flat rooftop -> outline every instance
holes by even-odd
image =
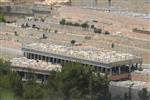
[[[17,58],[14,58],[10,60],[12,66],[15,67],[22,69],[22,68],[25,69],[29,69],[43,71],[61,71],[62,66],[58,64],[53,64],[49,62],[46,62],[38,60],[34,60],[28,59],[25,57],[21,57]]]
[[[25,48],[34,50],[48,53],[49,53],[61,55],[66,56],[77,58],[93,61],[101,62],[102,63],[109,64],[111,63],[125,61],[139,58],[141,58],[134,55],[127,53],[120,53],[116,51],[108,50],[106,50],[102,48],[96,48],[88,46],[65,46],[52,44],[46,43],[31,43],[33,44],[29,44],[22,47]]]

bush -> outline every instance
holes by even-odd
[[[5,17],[2,15],[0,15],[0,22],[6,22]]]
[[[80,25],[82,26],[80,27],[85,28],[89,28],[89,27],[88,23],[84,23]]]
[[[71,22],[66,22],[66,26],[67,25],[73,26],[73,23]]]
[[[74,26],[80,26],[80,24],[76,22],[75,24],[74,22]]]
[[[94,32],[97,33],[101,33],[103,31],[100,29],[94,28]]]
[[[71,44],[73,45],[77,42],[75,40],[71,40]]]
[[[107,35],[109,35],[111,33],[107,31],[106,30],[104,34]]]
[[[95,26],[93,25],[91,25],[92,30]]]
[[[53,32],[57,33],[59,31],[56,30]]]
[[[60,22],[61,25],[65,25],[66,24],[66,20],[64,19],[63,18]]]

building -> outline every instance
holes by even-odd
[[[41,60],[53,63],[53,64],[58,63],[62,65],[67,62],[75,63],[76,62],[83,64],[83,66],[89,66],[93,67],[98,70],[102,73],[106,74],[111,80],[121,80],[130,79],[131,75],[130,73],[135,70],[140,69],[141,69],[142,63],[142,58],[138,57],[128,53],[121,53],[114,51],[109,50],[105,50],[101,48],[86,47],[76,46],[64,46],[51,44],[37,43],[31,43],[33,44],[24,45],[22,49],[24,53],[24,56],[28,58],[28,59]]]
[[[12,70],[17,72],[21,77],[23,81],[26,81],[34,79],[37,81],[35,82],[42,83],[46,83],[48,79],[48,77],[50,73],[50,71],[61,71],[62,66],[58,64],[53,64],[49,62],[46,62],[38,60],[28,59],[25,57],[21,57],[17,58],[13,58],[12,60],[10,60],[12,66]]]

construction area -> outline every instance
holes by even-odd
[[[7,23],[0,23],[0,57],[6,60],[10,60],[14,66],[13,70],[19,69],[21,71],[28,71],[29,65],[31,70],[39,73],[39,70],[46,73],[46,75],[50,71],[58,68],[60,70],[63,63],[68,62],[79,62],[86,66],[90,65],[91,66],[105,74],[109,74],[111,80],[113,80],[111,84],[117,87],[124,87],[128,89],[129,85],[134,84],[132,88],[139,90],[144,87],[150,89],[149,82],[150,84],[150,26],[149,21],[150,17],[149,10],[149,0],[117,0],[119,1],[112,0],[111,5],[108,5],[108,2],[101,0],[88,0],[89,2],[85,0],[71,0],[72,4],[68,3],[68,1],[64,1],[60,0],[58,2],[54,0],[50,1],[47,0],[42,2],[37,1],[33,4],[27,4],[11,6],[12,8],[11,12],[11,16],[6,14]],[[64,25],[60,24],[60,21],[65,20],[67,24]],[[83,28],[82,26],[84,23],[88,24],[88,28]],[[3,5],[1,6],[6,11],[10,9]],[[95,33],[95,29],[99,29],[101,31],[99,33]],[[104,33],[109,32],[109,35]],[[118,91],[120,94],[122,90]],[[115,88],[112,89],[114,92]],[[45,78],[41,78],[41,80]]]
[[[124,53],[118,53],[114,51],[110,51],[98,48],[85,47],[79,46],[80,47],[74,46],[76,47],[70,46],[71,47],[67,46],[56,45],[54,44],[33,43],[22,47],[23,53],[24,51],[24,56],[28,58],[28,59],[43,60],[49,62],[62,64],[66,62],[76,63],[77,62],[83,64],[83,66],[89,66],[93,67],[98,70],[102,72],[103,73],[111,75],[109,76],[111,80],[117,80],[130,79],[130,72],[135,71],[133,70],[141,69],[142,67],[142,58],[130,54]]]

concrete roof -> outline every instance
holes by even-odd
[[[45,72],[49,71],[48,72],[53,70],[56,71],[61,71],[62,66],[58,64],[53,64],[49,62],[46,62],[38,60],[28,59],[24,57],[20,57],[18,58],[14,58],[10,60],[11,64],[13,67],[17,67],[19,70],[19,68],[23,69],[21,68],[25,69],[29,69],[43,71],[47,71]]]
[[[48,53],[51,53],[63,55],[71,57],[83,59],[93,61],[102,62],[100,63],[110,64],[110,63],[126,61],[138,58],[140,57],[138,57],[128,53],[120,53],[116,51],[109,50],[105,50],[102,48],[96,48],[92,47],[88,46],[90,47],[74,46],[65,46],[52,44],[46,43],[48,44],[40,43],[31,43],[33,44],[29,44],[25,46],[23,46],[23,48],[27,48],[40,51]]]

